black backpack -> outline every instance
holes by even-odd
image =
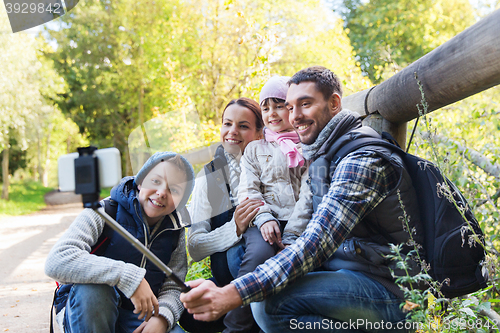
[[[49,326],[50,333],[54,333],[53,326],[53,314],[55,309],[56,315],[65,306],[69,290],[71,289],[72,284],[59,284],[56,282],[57,285],[54,293],[50,317],[50,328]],[[91,254],[99,255],[103,255],[110,241],[110,237],[113,231],[106,223],[103,230],[96,243],[91,249]],[[111,217],[116,220],[116,217],[118,205],[117,201],[114,200],[109,197],[103,200],[105,211]]]
[[[455,185],[441,173],[439,169],[431,162],[417,156],[409,154],[402,150],[388,133],[383,133],[383,137],[392,142],[377,138],[358,138],[342,146],[331,161],[336,165],[349,153],[367,146],[381,146],[397,153],[402,159],[406,169],[410,176],[417,195],[421,221],[424,229],[424,246],[426,263],[430,265],[429,275],[442,285],[441,290],[444,296],[451,298],[460,296],[474,292],[487,286],[488,272],[480,265],[485,258],[484,241],[484,235],[465,198]],[[448,184],[456,204],[450,201],[442,193],[440,184]],[[470,246],[468,237],[474,234],[478,236],[482,244],[473,241]],[[466,222],[456,206],[463,208]]]

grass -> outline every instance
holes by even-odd
[[[109,196],[110,196],[110,194],[111,188],[102,188],[100,192],[100,198],[104,199],[105,198]]]
[[[25,181],[21,182],[14,182],[9,185],[9,200],[0,199],[0,217],[5,216],[14,216],[28,214],[39,210],[45,207],[46,205],[44,201],[44,195],[52,190],[52,188],[46,188],[41,183],[33,181]]]

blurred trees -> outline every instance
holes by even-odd
[[[486,235],[485,240],[489,254],[487,265],[497,266],[500,243],[498,236],[500,212],[500,180],[496,170],[500,170],[500,144],[498,132],[500,128],[500,109],[499,86],[445,107],[447,112],[435,112],[427,116],[427,124],[421,120],[417,128],[417,135],[411,146],[410,152],[438,163],[442,166],[445,173],[464,193],[473,207],[474,212]],[[467,0],[426,0],[422,1],[406,0],[391,1],[381,0],[362,1],[358,0],[344,0],[345,27],[356,54],[357,64],[362,70],[375,84],[387,79],[412,62],[423,56],[473,24],[482,15],[488,14],[487,7],[477,4],[474,9]],[[490,279],[494,287],[492,292],[484,296],[485,300],[498,298],[497,291],[498,278],[492,269]],[[408,127],[410,132],[414,125],[412,121]]]
[[[299,0],[291,2],[282,0],[159,0],[152,1],[110,0],[89,0],[78,4],[72,11],[59,19],[60,27],[47,31],[54,47],[29,41],[29,36],[3,35],[1,44],[3,64],[13,64],[0,68],[1,148],[15,145],[15,158],[10,161],[27,169],[41,181],[49,170],[54,170],[54,157],[86,142],[83,136],[99,147],[116,146],[122,153],[125,175],[133,172],[128,162],[129,135],[135,131],[144,132],[149,119],[161,116],[166,121],[164,137],[176,142],[172,149],[189,149],[196,145],[207,145],[218,138],[218,126],[221,112],[229,100],[243,96],[257,99],[261,87],[271,75],[291,75],[298,70],[311,65],[323,65],[335,71],[343,81],[347,95],[366,88],[386,78],[447,40],[473,23],[478,13],[466,0],[389,1],[385,0],[344,0],[343,21],[318,0]],[[468,134],[460,133],[471,147],[489,155],[480,145],[485,142],[472,137],[473,130]],[[191,120],[189,130],[196,131],[196,140],[186,140],[186,129],[180,130],[187,116]],[[444,132],[449,126],[445,121],[440,127]],[[153,137],[156,143],[162,140],[162,135]],[[37,57],[35,49],[41,51],[44,57]],[[198,122],[192,121],[192,115],[198,116]],[[457,135],[450,135],[450,139],[457,140]],[[493,102],[496,96],[487,96]],[[482,0],[491,4],[495,0]]]
[[[43,47],[44,42],[37,40],[31,35],[20,33],[16,34],[0,34],[0,41],[0,106],[0,149],[2,153],[2,199],[8,199],[9,175],[21,168],[34,171],[25,173],[30,177],[40,179],[47,187],[48,181],[48,172],[51,165],[50,161],[56,159],[61,151],[54,152],[54,143],[53,136],[57,131],[63,143],[69,139],[68,132],[60,132],[55,124],[66,121],[55,105],[59,94],[63,92],[65,88],[64,82],[54,70],[49,60],[40,57],[38,51]],[[0,31],[8,30],[8,21],[0,20]],[[79,134],[73,132],[74,137],[78,138]],[[14,168],[9,165],[11,161]]]
[[[393,72],[406,66],[431,51],[471,25],[475,22],[474,10],[468,0],[372,0],[368,1],[356,0],[345,0],[345,24],[349,37],[357,55],[356,59],[358,64],[374,83],[378,83],[387,78],[386,72]]]
[[[343,30],[341,22],[315,0],[303,0],[294,2],[262,0],[222,1],[135,1],[125,0],[113,1],[91,0],[80,4],[68,15],[61,18],[65,22],[58,31],[48,31],[57,44],[57,50],[48,56],[53,59],[58,73],[63,76],[69,87],[68,91],[58,103],[62,110],[76,122],[82,132],[88,133],[89,139],[101,147],[114,145],[119,148],[126,160],[128,135],[136,128],[153,117],[170,112],[197,112],[207,144],[218,138],[217,125],[224,106],[232,99],[244,96],[257,99],[262,84],[273,74],[290,75],[307,66],[321,64],[336,70],[345,81],[348,90],[355,91],[366,88],[369,84],[355,65],[349,40]],[[125,173],[131,174],[129,163],[124,166]]]

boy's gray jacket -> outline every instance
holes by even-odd
[[[287,221],[282,240],[284,244],[291,244],[300,236],[305,229],[312,215],[312,195],[308,183],[308,161],[302,167],[298,166],[293,168],[288,168],[288,158],[283,153],[276,142],[269,142],[262,139],[248,143],[241,161],[241,176],[238,191],[238,199],[240,203],[246,198],[262,200],[265,204],[261,206],[253,224],[260,228],[268,220]]]

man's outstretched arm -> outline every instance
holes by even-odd
[[[187,309],[195,305],[197,310],[188,312],[201,314],[197,318],[218,318],[228,311],[238,306],[260,301],[272,294],[277,293],[290,283],[319,266],[330,257],[358,222],[392,191],[399,181],[399,174],[388,161],[373,152],[354,152],[340,162],[335,172],[329,192],[324,196],[322,201],[303,234],[292,244],[276,255],[257,267],[254,271],[232,281],[230,285],[218,289],[213,283],[205,285],[203,281],[189,284],[195,289],[186,294],[182,294],[181,299]],[[197,286],[204,286],[199,291]]]

